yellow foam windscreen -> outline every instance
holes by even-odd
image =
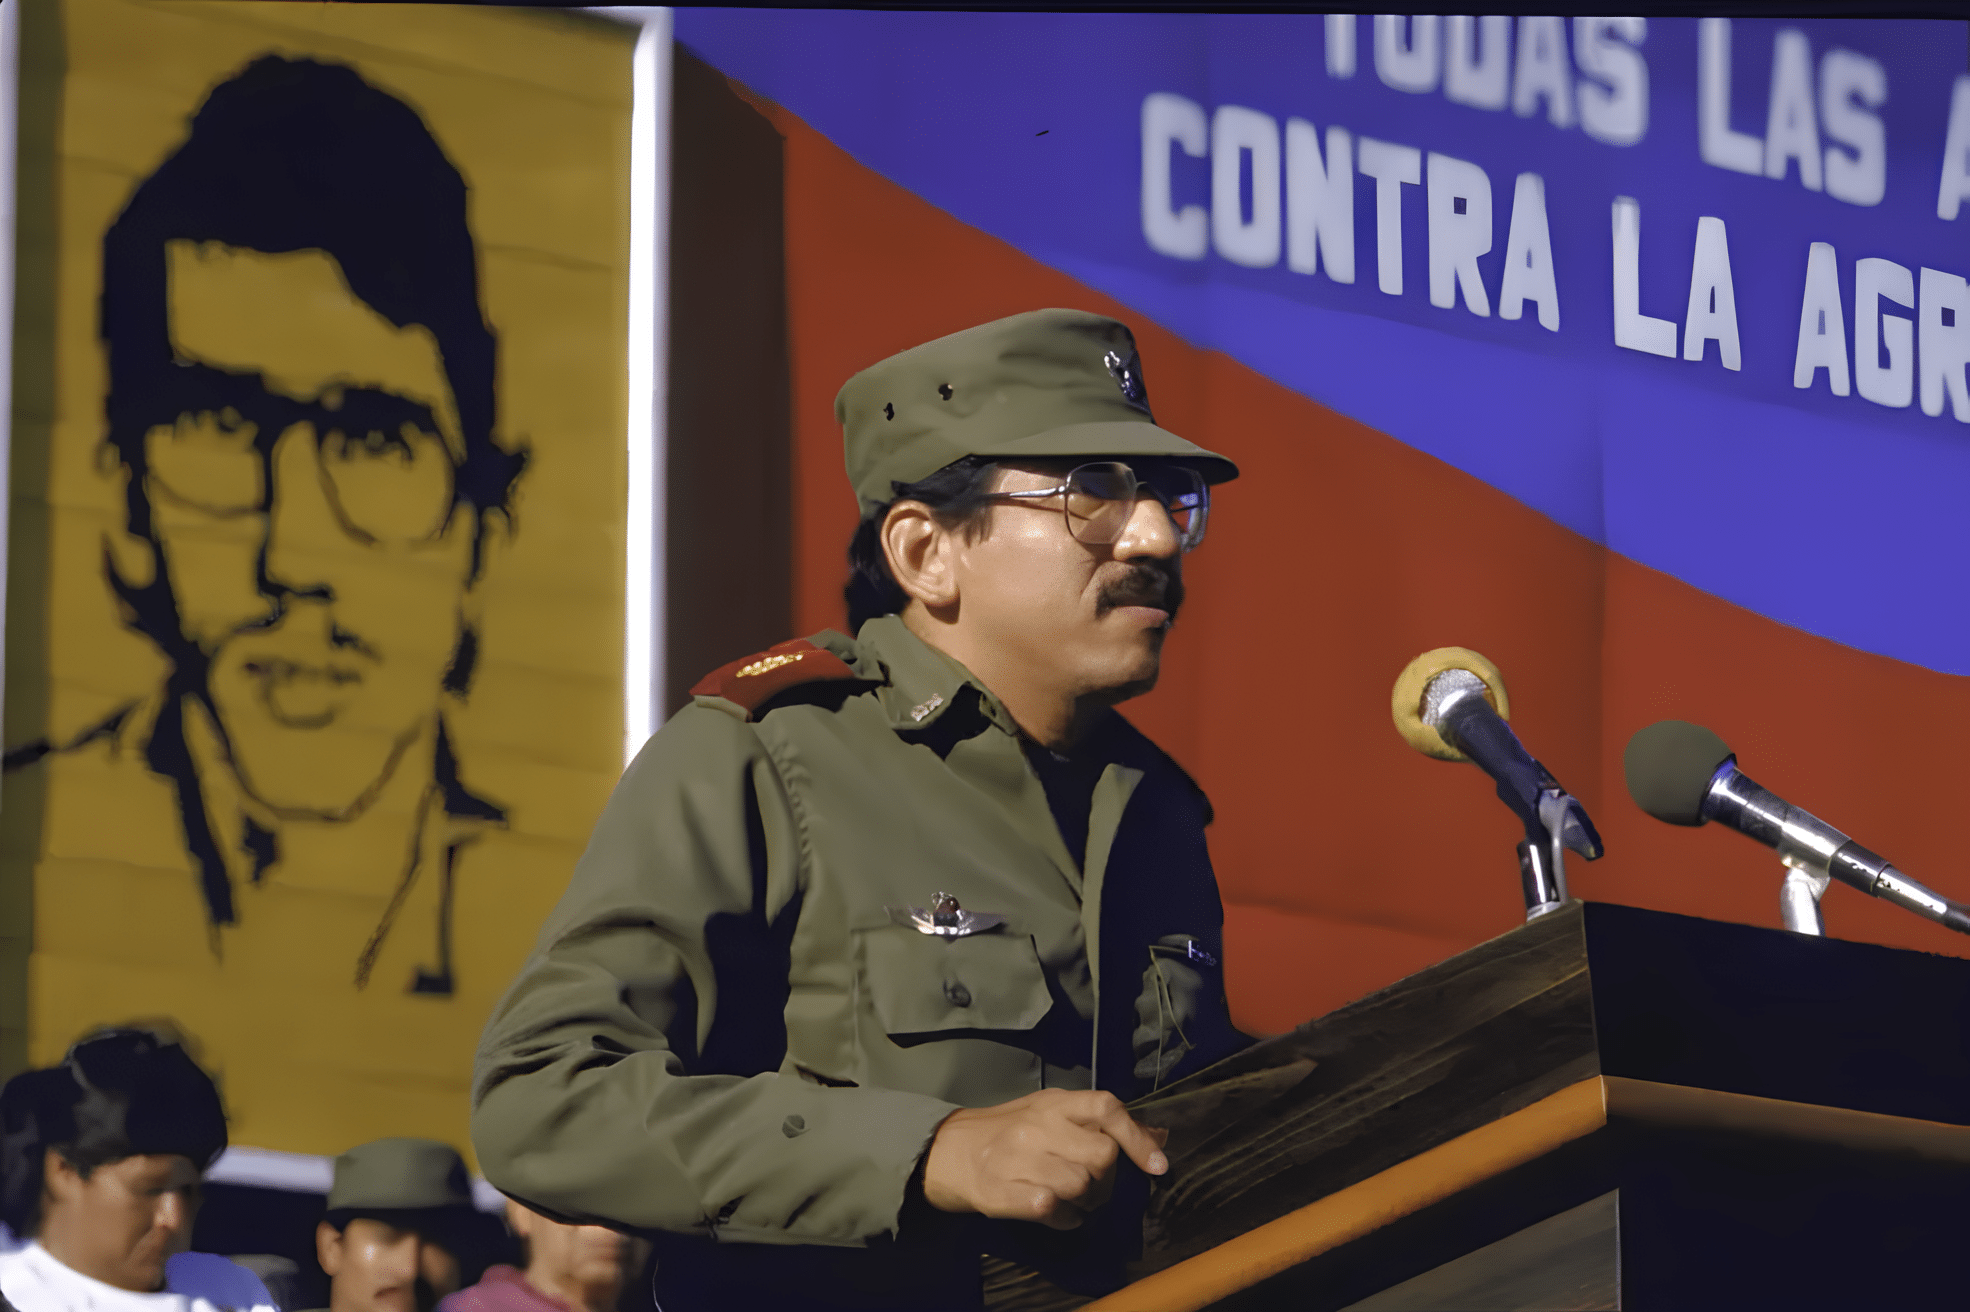
[[[1435,759],[1465,763],[1470,758],[1444,740],[1436,729],[1422,720],[1424,694],[1432,679],[1445,671],[1455,669],[1467,670],[1484,682],[1486,699],[1501,718],[1509,720],[1509,702],[1502,676],[1497,667],[1483,655],[1466,648],[1451,646],[1426,651],[1412,660],[1399,675],[1392,690],[1392,715],[1397,731],[1411,747]]]

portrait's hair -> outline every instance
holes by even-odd
[[[228,1144],[225,1119],[216,1085],[174,1038],[147,1028],[98,1030],[79,1041],[57,1067],[19,1073],[0,1088],[0,1218],[18,1237],[32,1237],[40,1226],[45,1154],[52,1148],[86,1179],[97,1167],[135,1155],[172,1154],[187,1156],[202,1173]]]
[[[139,537],[153,538],[144,483],[146,433],[177,418],[168,314],[166,244],[171,241],[216,242],[269,254],[319,249],[335,258],[355,295],[397,327],[420,324],[434,335],[461,422],[464,453],[456,468],[454,497],[475,509],[473,572],[480,570],[485,517],[509,513],[512,488],[527,460],[524,450],[508,450],[495,440],[495,337],[480,308],[476,251],[468,221],[466,184],[412,107],[341,65],[267,55],[213,89],[192,120],[186,141],[140,185],[105,237],[100,329],[109,360],[108,441],[131,474],[127,496],[128,528]]]
[[[892,483],[894,497],[859,522],[848,547],[850,574],[844,589],[850,633],[856,633],[867,620],[901,611],[910,600],[890,571],[882,543],[881,529],[895,501],[914,500],[928,507],[939,524],[948,529],[976,534],[982,527],[993,503],[986,497],[995,463],[991,457],[965,456],[912,484]]]

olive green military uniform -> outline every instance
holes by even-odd
[[[889,617],[869,621],[854,639],[829,631],[735,663],[711,677],[629,766],[535,952],[487,1025],[475,1080],[474,1140],[489,1180],[550,1214],[761,1245],[861,1248],[908,1254],[907,1187],[938,1124],[956,1108],[1002,1103],[1044,1088],[1106,1088],[1127,1098],[1236,1047],[1219,974],[1221,911],[1202,836],[1209,806],[1185,774],[1113,712],[1074,751],[1092,779],[1085,851],[1069,851],[1027,742],[999,700],[960,665]],[[997,389],[1011,430],[1060,418],[1035,392],[1071,393],[1072,451],[1180,454],[1229,465],[1150,424],[1128,330],[1094,316],[1052,310],[976,330],[945,360],[887,362],[844,388],[853,475],[867,510],[884,484],[909,482],[968,452],[997,456],[977,391]],[[943,436],[945,448],[900,459],[919,439],[856,443],[869,418]],[[937,1242],[974,1261],[987,1239],[943,1227]],[[972,407],[960,441],[936,417],[953,400]],[[964,923],[937,933],[937,895],[955,897]],[[1028,456],[1049,454],[1028,432],[1014,432]]]

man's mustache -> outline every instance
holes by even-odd
[[[1184,592],[1181,578],[1172,571],[1142,562],[1136,562],[1129,565],[1126,573],[1102,585],[1097,595],[1098,614],[1104,615],[1118,607],[1137,606],[1160,608],[1168,612],[1173,622],[1183,602]]]

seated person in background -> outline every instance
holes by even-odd
[[[317,1252],[322,1269],[330,1278],[330,1312],[428,1312],[462,1284],[459,1255],[466,1230],[474,1215],[464,1163],[454,1148],[432,1140],[390,1137],[355,1147],[337,1157],[325,1218],[317,1227]]]
[[[626,1280],[641,1263],[643,1245],[603,1226],[562,1224],[510,1200],[505,1210],[509,1226],[524,1248],[525,1272],[504,1264],[489,1268],[480,1282],[445,1299],[438,1312],[612,1312]]]
[[[0,1299],[22,1312],[275,1312],[265,1288],[251,1272],[217,1255],[187,1252],[199,1202],[202,1175],[227,1145],[225,1120],[217,1089],[173,1036],[151,1029],[121,1028],[96,1031],[77,1043],[59,1066],[17,1074],[0,1092],[0,1219],[16,1235],[33,1241],[0,1257]]]

